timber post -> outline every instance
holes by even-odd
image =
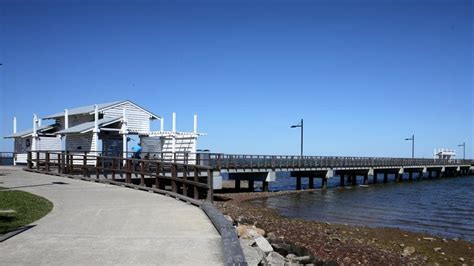
[[[140,185],[143,186],[145,185],[145,163],[146,162],[142,161],[140,163]]]
[[[194,182],[196,182],[197,183],[199,179],[199,170],[196,166],[194,169]],[[199,193],[198,188],[197,186],[193,186],[193,193],[194,199],[199,199]]]
[[[345,176],[346,175],[342,174],[340,176],[340,186],[344,187],[345,185]]]
[[[86,177],[87,175],[87,154],[88,153],[84,152],[83,159],[83,176]]]
[[[100,171],[99,167],[101,163],[100,160],[100,156],[97,156],[96,154],[96,170],[95,168],[96,172],[95,170],[96,174],[96,179],[99,179],[100,177]]]
[[[302,177],[298,176],[296,178],[296,190],[301,190],[302,186],[301,185],[301,178]]]
[[[57,173],[59,173],[60,175],[61,171],[61,153],[56,153],[57,163],[56,161],[57,169]]]
[[[183,195],[186,196],[188,195],[188,186],[186,181],[188,181],[188,169],[186,165],[184,165],[183,168],[183,176],[182,178],[184,179],[183,186]]]
[[[27,167],[28,169],[32,169],[33,168],[32,157],[32,152],[30,151],[28,151],[27,158]]]
[[[324,176],[322,178],[322,187],[320,188],[324,189],[327,189],[328,178]]]
[[[171,175],[172,175],[171,182],[172,192],[177,193],[177,186],[176,182],[177,176],[177,165],[175,164],[174,163],[171,167],[172,172]]]
[[[251,192],[254,192],[254,180],[248,180],[248,187]]]
[[[63,152],[61,152],[60,157],[57,158],[60,158],[60,163],[58,167],[59,169],[59,173],[64,173],[65,171],[65,153]]]
[[[112,174],[111,174],[112,176],[111,177],[113,181],[115,181],[116,167],[116,159],[114,158],[112,158],[112,166],[111,164],[112,171],[111,169]]]
[[[201,157],[200,155],[202,154],[198,153],[195,153],[195,164],[198,165],[204,165],[203,161],[202,163],[201,161]]]
[[[235,179],[235,183],[234,188],[235,188],[235,192],[240,192],[241,184],[241,182],[240,177],[236,177]]]
[[[45,171],[49,172],[50,170],[50,154],[47,150],[45,153]]]
[[[125,162],[126,176],[126,180],[125,180],[127,184],[131,183],[132,169],[132,164],[130,160],[132,159],[126,159]]]
[[[67,150],[65,153],[65,157],[66,161],[65,162],[65,166],[64,173],[69,174],[71,173],[70,164],[70,160],[69,153]]]
[[[73,154],[69,154],[69,167],[70,169],[69,170],[71,174],[74,170],[74,163],[75,159]]]
[[[213,171],[210,169],[208,169],[207,172],[207,183],[208,187],[207,196],[206,200],[210,202],[214,201],[213,200]]]
[[[156,168],[155,179],[155,187],[156,189],[160,189],[160,177],[161,171],[160,167],[161,163],[160,162],[156,162],[157,166]]]

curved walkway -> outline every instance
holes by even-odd
[[[86,264],[90,265],[115,264],[202,265],[223,265],[223,255],[221,238],[205,214],[199,208],[174,199],[156,194],[108,185],[26,172],[14,167],[0,167],[0,187],[19,189],[48,198],[54,205],[52,212],[34,223],[35,227],[0,243],[0,264]]]

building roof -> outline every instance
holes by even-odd
[[[68,134],[81,133],[85,133],[93,130],[95,125],[95,121],[92,121],[83,123],[54,133],[57,134]],[[98,127],[100,128],[117,122],[122,120],[122,117],[113,117],[109,118],[103,118],[98,120]]]
[[[161,119],[160,117],[141,107],[131,101],[127,100],[123,100],[119,101],[105,103],[97,104],[99,111],[100,112],[106,109],[111,108],[117,105],[123,104],[128,102],[146,112],[154,119]],[[95,112],[95,105],[87,105],[89,106],[85,106],[69,109],[68,110],[68,115],[92,114]],[[53,119],[57,118],[64,117],[64,111],[62,112],[56,113],[45,117],[42,119]]]
[[[16,138],[20,137],[23,138],[29,136],[33,134],[33,129],[27,129],[13,134],[5,137],[6,138]],[[44,125],[37,127],[37,132],[39,133],[53,129],[56,125],[57,124],[54,124],[50,125]]]

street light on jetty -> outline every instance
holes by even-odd
[[[303,156],[303,134],[304,128],[303,123],[303,119],[301,119],[300,123],[296,125],[292,125],[291,128],[298,128],[298,126],[301,130],[301,156]]]
[[[460,147],[462,146],[463,148],[463,160],[465,160],[465,142],[464,142],[461,144],[457,146]]]
[[[414,133],[411,138],[405,138],[405,140],[411,140],[412,142],[412,160],[414,157],[414,146],[415,138]]]

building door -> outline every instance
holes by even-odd
[[[102,147],[103,155],[106,156],[118,157],[122,157],[122,147],[123,149],[122,143],[122,139],[119,135],[119,137],[106,137],[102,139]]]

